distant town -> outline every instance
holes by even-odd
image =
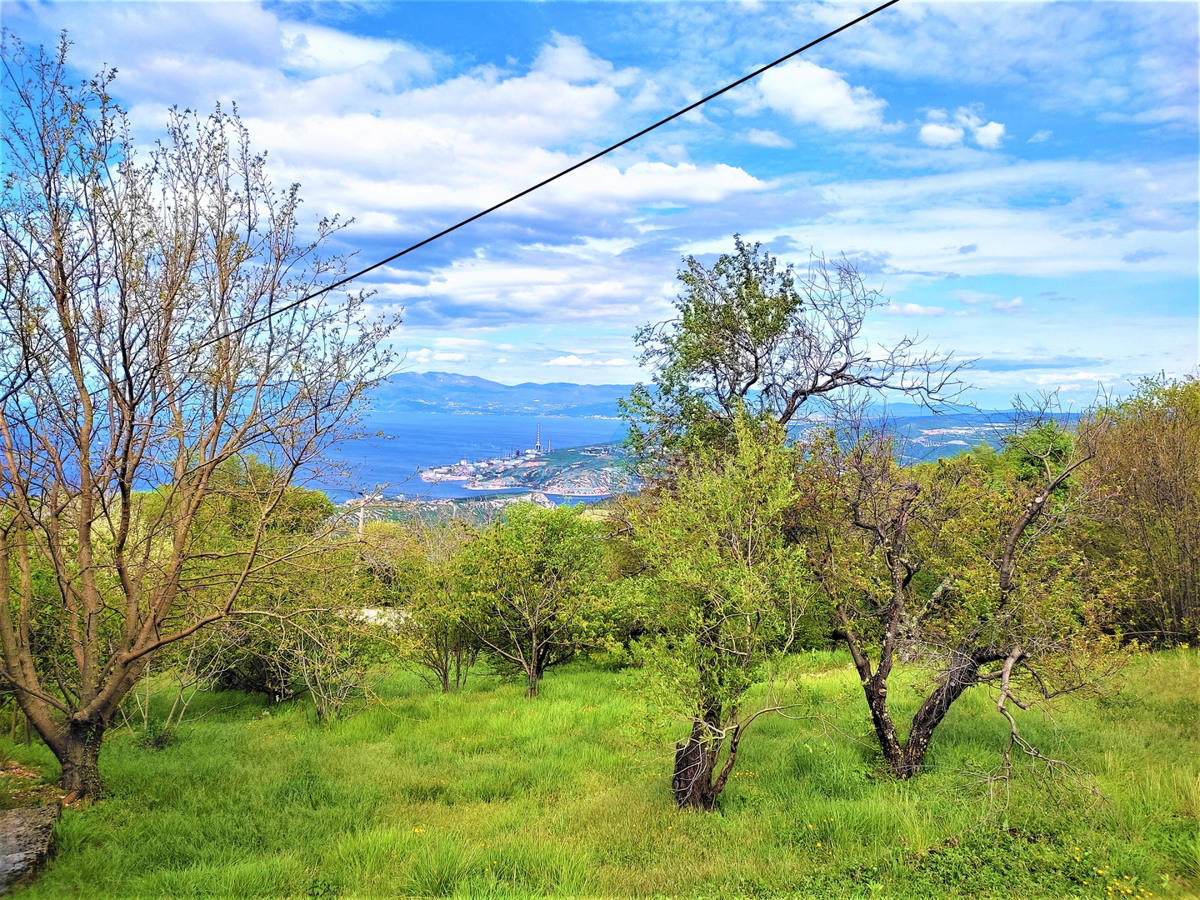
[[[624,452],[617,443],[554,451],[549,440],[543,445],[540,424],[536,432],[533,447],[523,450],[516,447],[511,455],[474,460],[462,459],[456,463],[428,468],[419,474],[426,483],[461,482],[463,488],[474,491],[502,492],[513,491],[537,491],[545,494],[576,498],[598,498],[632,490],[635,481],[623,468]]]

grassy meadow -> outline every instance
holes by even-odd
[[[906,784],[884,777],[868,728],[865,705],[846,657],[832,652],[795,656],[772,690],[776,699],[799,703],[789,717],[762,717],[752,726],[718,813],[676,812],[668,788],[676,728],[656,724],[636,689],[639,672],[579,664],[547,676],[541,697],[528,702],[521,685],[476,676],[461,693],[442,696],[408,673],[390,673],[376,686],[382,701],[343,721],[319,726],[305,700],[274,706],[233,693],[200,695],[173,743],[155,751],[129,729],[113,732],[101,760],[111,797],[63,812],[56,858],[21,898],[404,897],[579,897],[1012,898],[1194,896],[1200,881],[1200,652],[1186,650],[1139,656],[1121,676],[1123,687],[1104,696],[1063,698],[1051,711],[1018,712],[1023,733],[1042,753],[1075,767],[1047,779],[1043,765],[1020,756],[1011,781],[996,778],[1007,731],[990,694],[980,689],[957,704],[935,738],[928,773]],[[49,752],[2,739],[0,750],[10,761],[57,775]],[[155,697],[156,711],[165,716],[170,697]]]

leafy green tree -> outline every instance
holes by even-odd
[[[476,532],[470,525],[458,518],[445,523],[402,525],[391,523],[372,523],[365,528],[364,553],[370,576],[378,588],[372,597],[392,619],[395,644],[402,660],[416,668],[428,682],[447,693],[462,686],[483,647],[465,621],[471,611],[469,591],[459,573],[459,553]]]
[[[888,346],[870,346],[863,334],[869,312],[887,302],[879,293],[866,287],[852,260],[813,259],[804,275],[764,251],[760,244],[748,244],[735,234],[735,253],[720,256],[711,269],[689,256],[678,276],[683,285],[674,319],[638,329],[634,341],[643,349],[639,362],[655,372],[652,386],[637,384],[622,405],[637,456],[647,463],[669,465],[671,456],[705,442],[722,442],[731,438],[734,421],[741,415],[785,426],[815,413],[834,414],[853,402],[854,391],[886,392],[932,405],[955,398],[963,387],[957,376],[963,366],[948,355],[918,350],[919,340],[906,337]]]
[[[732,453],[705,446],[680,461],[669,482],[656,489],[647,501],[630,503],[626,516],[644,572],[632,578],[630,586],[641,594],[649,634],[641,640],[640,652],[653,679],[651,687],[664,705],[688,721],[689,735],[677,745],[672,784],[679,807],[712,810],[733,769],[745,729],[764,711],[743,715],[744,694],[760,677],[771,660],[811,634],[815,626],[808,607],[816,589],[806,570],[804,550],[785,537],[786,520],[797,501],[793,471],[797,460],[778,426],[763,428],[746,416],[735,420]]]
[[[1119,573],[1081,553],[1070,534],[1091,485],[1080,478],[1091,455],[1070,434],[1043,423],[1013,438],[998,460],[988,456],[986,468],[971,454],[908,469],[898,464],[888,435],[864,434],[849,442],[830,432],[809,443],[799,474],[803,525],[813,567],[834,610],[838,638],[847,645],[859,675],[882,755],[895,775],[906,779],[921,771],[934,732],[964,691],[989,683],[998,689],[997,707],[1011,725],[1010,746],[1023,745],[1007,706],[1009,700],[1021,705],[1096,685],[1115,666],[1115,642],[1106,632],[1122,587]],[[932,678],[905,734],[895,724],[890,680],[900,660],[920,662]]]
[[[1096,431],[1097,466],[1103,473],[1106,502],[1101,515],[1106,528],[1096,535],[1097,551],[1126,558],[1138,574],[1138,596],[1125,611],[1127,629],[1143,640],[1172,644],[1200,641],[1200,379],[1194,376],[1178,380],[1160,378],[1143,380],[1131,397],[1104,411],[1104,416],[1086,425]]]
[[[606,644],[611,624],[611,595],[604,575],[601,525],[584,519],[577,510],[567,508],[543,509],[531,504],[518,504],[507,511],[504,517],[466,544],[458,556],[457,572],[468,608],[459,620],[475,637],[499,669],[518,672],[527,681],[527,697],[536,697],[539,683],[549,668],[568,662],[579,653]]]

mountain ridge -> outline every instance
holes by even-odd
[[[561,382],[540,383],[526,382],[516,385],[506,385],[480,377],[440,372],[417,373],[402,372],[385,379],[371,394],[371,406],[376,411],[439,411],[454,414],[486,413],[520,415],[535,414],[615,418],[619,416],[618,399],[628,394],[633,385],[596,385]]]

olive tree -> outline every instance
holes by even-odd
[[[324,524],[309,532],[273,528],[274,516],[294,482],[315,471],[333,445],[348,433],[367,386],[390,364],[379,343],[391,326],[362,319],[364,297],[325,294],[305,305],[292,304],[344,271],[322,248],[340,224],[323,219],[310,229],[300,221],[298,188],[275,189],[235,112],[169,112],[163,138],[149,151],[140,151],[112,94],[112,72],[75,84],[67,73],[65,37],[56,53],[32,52],[6,32],[3,43],[3,179],[0,212],[3,295],[0,331],[0,675],[12,685],[28,718],[62,764],[63,788],[83,796],[103,790],[98,761],[103,738],[120,704],[157,651],[236,611],[243,591],[319,546]],[[233,489],[247,517],[236,540],[212,539],[210,514]],[[230,463],[254,454],[272,474],[232,487],[218,474]]]
[[[458,518],[447,522],[431,524],[370,523],[365,529],[362,552],[372,590],[372,603],[380,606],[380,617],[390,621],[394,645],[404,663],[413,667],[426,682],[446,694],[463,686],[482,648],[466,621],[470,612],[470,586],[465,584],[458,571],[460,550],[477,533],[471,525]]]

